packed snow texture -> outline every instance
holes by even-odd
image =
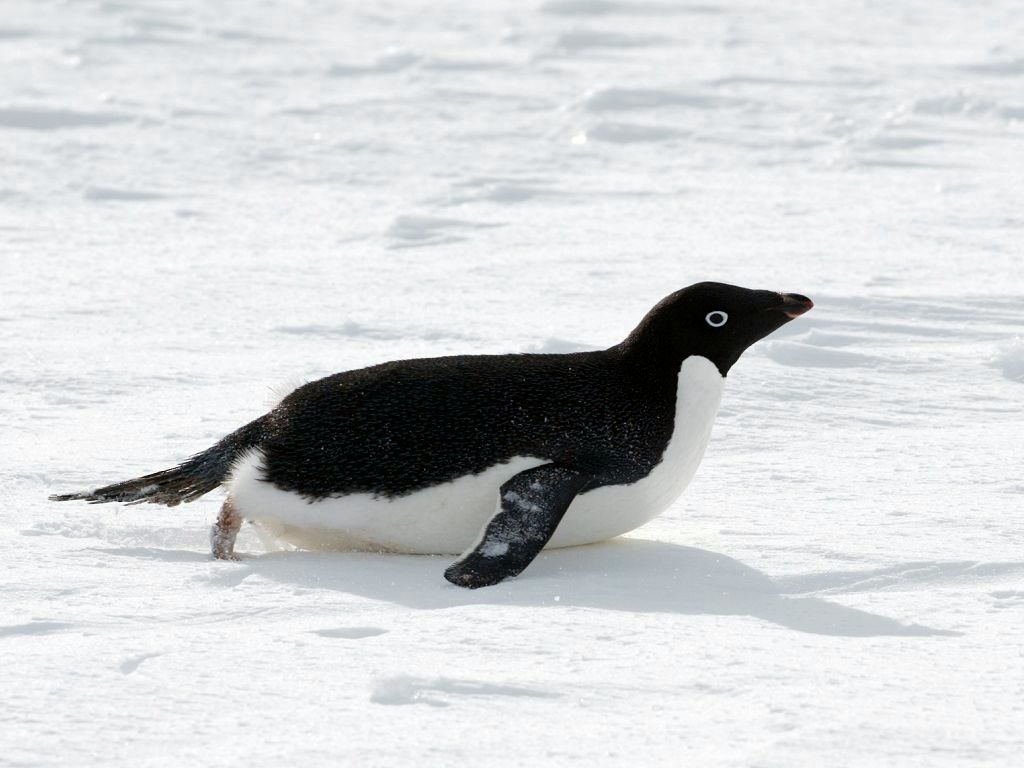
[[[1024,4],[943,0],[858,3],[629,0],[536,0],[526,3],[134,0],[5,0],[0,25],[0,451],[2,594],[0,605],[0,762],[13,766],[552,765],[1017,766],[1024,751],[1024,450],[1022,441]],[[747,353],[730,375],[705,461],[684,497],[650,525],[610,543],[545,553],[516,580],[470,593],[442,580],[450,558],[267,550],[249,526],[240,535],[241,562],[211,562],[207,547],[218,494],[179,508],[54,505],[45,496],[132,477],[177,462],[261,413],[283,387],[332,372],[403,357],[506,351],[560,352],[615,344],[662,295],[704,278],[810,295],[817,307]]]

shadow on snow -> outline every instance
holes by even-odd
[[[567,606],[631,612],[750,616],[801,632],[848,637],[957,635],[961,633],[902,622],[811,596],[791,596],[762,572],[724,555],[695,548],[647,540],[623,539],[600,544],[544,552],[520,578],[474,592],[447,584],[441,574],[453,557],[358,553],[279,552],[245,559],[239,567],[241,579],[251,575],[310,588],[331,589],[418,609],[441,609],[468,605]]]

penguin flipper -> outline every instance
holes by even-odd
[[[521,472],[500,487],[498,510],[486,526],[478,543],[464,554],[444,572],[445,578],[455,585],[473,589],[492,585],[522,572],[549,541],[573,499],[594,478],[590,475],[556,464],[547,464]]]

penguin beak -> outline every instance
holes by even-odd
[[[802,295],[796,294],[781,294],[782,303],[772,308],[782,311],[788,318],[793,319],[807,312],[814,306],[812,301],[808,298]]]

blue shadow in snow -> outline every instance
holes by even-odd
[[[815,596],[791,596],[761,572],[727,556],[700,549],[647,540],[621,539],[600,544],[544,552],[520,577],[492,587],[472,591],[454,587],[443,580],[442,572],[453,557],[358,553],[281,552],[245,558],[238,566],[237,581],[251,574],[312,589],[330,589],[419,609],[436,609],[467,605],[568,606],[632,612],[749,616],[800,632],[847,637],[902,636],[955,636],[961,633],[914,624],[904,624],[895,619],[844,606]]]

